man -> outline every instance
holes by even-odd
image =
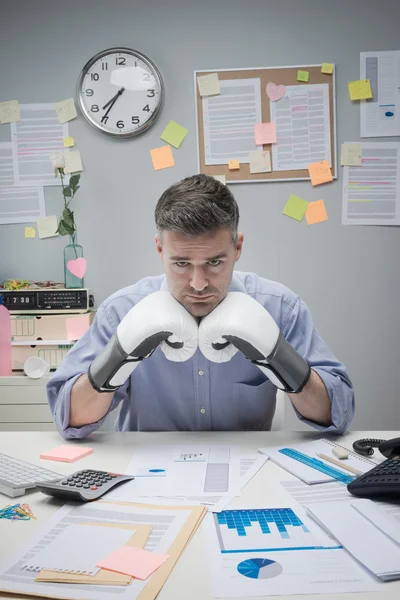
[[[157,228],[156,247],[166,275],[145,278],[134,285],[117,292],[102,303],[91,327],[69,352],[48,384],[48,398],[53,417],[60,433],[66,438],[81,438],[96,430],[110,411],[121,406],[115,428],[120,431],[211,430],[270,430],[275,408],[277,386],[286,390],[299,418],[320,430],[342,432],[347,428],[354,414],[354,392],[344,365],[337,360],[314,327],[309,310],[298,296],[282,285],[250,273],[233,272],[234,266],[241,254],[244,236],[238,230],[239,213],[237,204],[228,187],[206,175],[195,175],[173,185],[163,193],[156,206],[155,219]]]

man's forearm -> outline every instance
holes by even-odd
[[[295,407],[302,416],[321,425],[327,426],[332,425],[331,401],[323,381],[320,377],[317,372],[311,369],[310,377],[302,392],[295,394],[287,394]]]
[[[110,407],[115,392],[104,392],[102,393],[96,392],[90,383],[86,374],[84,374],[77,379],[72,388],[71,393],[70,407],[69,426],[74,427],[79,427],[97,422],[106,414]]]

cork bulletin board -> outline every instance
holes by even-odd
[[[199,93],[197,82],[197,76],[217,73],[220,81],[227,80],[260,79],[261,86],[261,123],[271,122],[270,101],[265,90],[268,82],[273,82],[278,85],[293,86],[308,86],[314,84],[328,84],[330,142],[330,155],[333,178],[337,177],[336,173],[337,167],[336,160],[336,118],[335,95],[335,68],[332,74],[321,74],[321,65],[308,66],[277,67],[250,69],[240,69],[195,71],[194,76],[197,124],[198,160],[199,173],[210,175],[226,175],[226,181],[232,183],[301,180],[310,180],[308,169],[284,170],[274,171],[274,164],[272,158],[272,144],[264,144],[262,149],[270,151],[272,171],[267,173],[250,173],[250,163],[240,163],[240,170],[230,170],[227,164],[205,165],[205,142],[202,98]],[[309,81],[305,83],[297,81],[297,70],[309,71]]]

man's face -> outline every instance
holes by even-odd
[[[193,236],[171,231],[163,231],[161,240],[156,236],[157,249],[164,267],[170,293],[195,317],[203,317],[211,312],[227,294],[230,283],[235,262],[240,258],[243,240],[243,233],[238,233],[236,247],[232,241],[231,232],[225,228],[221,228],[213,232],[197,236]]]

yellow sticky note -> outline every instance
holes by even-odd
[[[240,169],[240,164],[238,160],[232,159],[233,160],[228,160],[228,166],[229,170],[235,170]]]
[[[249,153],[250,167],[250,173],[260,173],[271,172],[271,168],[270,151],[253,151]]]
[[[160,137],[161,139],[170,144],[176,148],[180,148],[179,147],[188,133],[188,130],[171,119],[169,123],[165,128]]]
[[[307,209],[309,202],[295,195],[291,194],[282,212],[285,215],[294,219],[301,222]]]
[[[75,173],[83,170],[83,164],[82,166],[81,156],[79,151],[73,151],[64,153],[65,161],[65,173]]]
[[[220,94],[220,84],[217,72],[209,75],[198,76],[197,80],[200,96],[207,96],[216,95]]]
[[[328,220],[328,216],[327,214],[325,205],[323,200],[317,200],[319,201],[310,202],[305,213],[306,220],[309,225]]]
[[[25,227],[25,238],[35,238],[36,236],[36,229],[32,227]]]
[[[56,236],[60,235],[56,231],[58,227],[57,216],[47,216],[45,217],[40,217],[36,219],[36,222],[38,230],[39,238],[42,239]]]
[[[15,122],[20,121],[20,113],[18,100],[14,100],[10,101],[0,102],[0,123],[3,124]]]
[[[64,147],[73,147],[75,145],[73,137],[65,137],[67,138],[63,138],[63,143]]]
[[[254,126],[255,144],[258,145],[277,143],[276,124],[273,122],[269,123],[265,123],[255,124]]]
[[[166,168],[175,166],[173,154],[170,146],[162,146],[164,147],[157,148],[150,150],[150,152],[153,164],[154,170],[158,170]]]
[[[55,103],[55,108],[58,119],[60,123],[64,123],[69,121],[73,119],[78,116],[77,115],[73,97],[68,99],[61,101]]]
[[[298,70],[297,75],[297,81],[306,82],[310,81],[309,80],[309,73],[308,71]]]
[[[362,162],[361,163],[362,155],[362,143],[346,143],[342,144],[341,151],[341,166],[361,166]]]
[[[351,101],[357,100],[368,99],[372,99],[372,92],[370,84],[370,80],[360,80],[349,82],[348,87]]]
[[[334,69],[334,64],[327,63],[323,62],[325,63],[322,63],[321,73],[328,74],[332,74]]]
[[[311,180],[312,186],[318,185],[332,181],[333,179],[330,166],[328,160],[325,160],[310,164],[309,163],[308,168]]]
[[[213,178],[219,181],[225,185],[226,185],[226,176],[223,174],[219,175],[214,175]]]

